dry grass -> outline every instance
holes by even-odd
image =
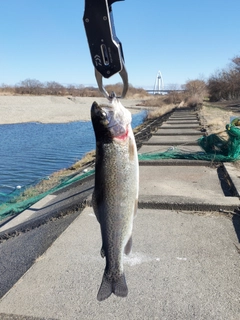
[[[233,115],[232,111],[226,108],[220,108],[217,106],[212,106],[208,104],[204,104],[199,112],[199,114],[201,122],[204,126],[208,133],[209,134],[215,133],[219,133],[223,131],[225,131],[226,123],[227,125],[230,121],[230,117]]]
[[[59,83],[53,81],[53,82],[42,83],[35,79],[26,79],[19,84],[14,86],[0,85],[0,95],[30,95],[35,96],[43,95],[62,96],[85,97],[102,97],[102,93],[95,87],[85,87],[81,85],[73,85],[65,86]],[[150,95],[142,88],[135,88],[130,83],[127,95],[128,98],[132,98],[136,95],[142,99]],[[122,83],[117,83],[113,85],[106,85],[106,89],[109,93],[113,91],[118,95],[121,95],[123,87]]]
[[[77,162],[69,168],[58,171],[49,176],[49,178],[43,180],[35,186],[30,187],[20,194],[17,200],[18,201],[23,201],[31,197],[34,197],[51,189],[59,185],[63,179],[70,178],[74,175],[81,173],[81,172],[92,164],[95,159],[95,150],[93,150],[86,154],[81,160]]]
[[[95,159],[95,150],[91,150],[93,151],[88,152],[82,159],[77,162],[72,166],[68,169],[64,170],[66,171],[81,170],[82,170],[82,168],[87,166],[91,164]]]
[[[136,88],[131,85],[130,84],[127,93],[126,98],[132,98],[136,99],[143,98],[147,98],[149,95],[147,91],[146,91],[142,88]],[[108,93],[115,92],[117,96],[121,96],[123,89],[123,85],[120,83],[116,83],[118,84],[110,85],[106,85],[106,87],[105,87]]]
[[[157,95],[155,96],[150,96],[149,98],[142,101],[141,106],[148,107],[158,107],[162,106],[166,104],[164,101],[166,98],[166,96],[161,96]]]
[[[196,107],[196,106],[201,104],[203,103],[203,99],[200,95],[196,94],[195,94],[191,96],[186,98],[185,101],[185,105],[189,107]]]
[[[160,117],[167,113],[172,111],[175,107],[179,108],[188,106],[188,103],[185,103],[184,100],[180,100],[183,98],[182,93],[180,94],[176,94],[177,98],[176,101],[178,102],[174,103],[172,98],[171,95],[155,96],[151,98],[147,99],[144,100],[141,105],[142,106],[146,107],[147,110],[148,108],[148,119],[152,119],[158,117]]]
[[[176,107],[176,105],[172,103],[168,103],[168,99],[167,96],[161,95],[157,95],[155,96],[151,96],[142,100],[143,101],[137,105],[146,108],[147,111],[148,109],[148,114],[147,118],[149,119],[153,119],[154,118],[159,117],[169,112],[174,108]],[[167,104],[166,102],[167,100]]]
[[[202,98],[197,94],[191,95],[189,96],[187,92],[171,92],[167,95],[158,96],[154,96],[150,98],[143,101],[142,106],[144,106],[151,110],[149,111],[148,116],[149,119],[161,116],[171,111],[173,108],[178,107],[178,108],[185,107],[195,107],[200,104],[202,104]]]
[[[150,110],[148,113],[148,114],[147,118],[150,119],[156,118],[162,116],[167,113],[173,110],[176,106],[172,104],[168,105],[166,105],[159,107],[154,110]]]

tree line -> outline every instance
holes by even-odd
[[[181,93],[177,92],[174,87],[169,93],[166,99],[168,103],[172,103],[176,104],[184,100],[186,102],[190,105],[195,105],[201,103],[204,98],[208,97],[210,101],[232,100],[236,100],[240,99],[240,56],[236,56],[231,59],[231,63],[227,68],[216,71],[207,81],[200,79],[189,80],[182,86],[183,92]],[[4,92],[12,94],[44,95],[56,95],[63,96],[67,95],[85,97],[101,97],[102,95],[98,89],[94,87],[86,87],[82,85],[69,85],[65,86],[55,81],[47,82],[41,82],[35,79],[26,79],[13,86],[2,84],[0,87],[0,92]],[[135,95],[139,97],[144,97],[149,94],[142,88],[136,88],[131,85],[130,84],[127,96],[131,97]],[[122,89],[122,83],[118,83],[114,85],[106,85],[106,89],[109,93],[113,91],[118,95],[121,95]]]
[[[35,79],[26,79],[13,86],[2,84],[0,87],[0,92],[13,94],[26,95],[24,94],[31,95],[45,95],[64,96],[68,95],[72,96],[87,97],[101,97],[102,95],[98,89],[94,87],[86,87],[82,85],[67,85],[65,86],[59,83],[54,81],[48,82],[41,82]],[[105,87],[108,92],[114,91],[117,95],[121,95],[122,89],[122,83],[118,83],[114,85],[106,85]],[[143,96],[148,94],[144,89],[140,88],[135,88],[131,85],[129,85],[128,95],[133,96],[131,95],[138,94]]]
[[[208,86],[209,96],[211,101],[228,100],[235,100],[240,99],[240,56],[237,56],[233,58],[232,57],[230,66],[228,68],[217,71],[216,73],[209,78],[207,86]]]
[[[240,56],[235,56],[231,61],[230,65],[226,68],[217,71],[212,75],[206,81],[197,79],[195,80],[189,80],[183,87],[187,93],[187,99],[197,100],[199,101],[205,97],[208,97],[210,101],[232,100],[236,100],[240,99]]]

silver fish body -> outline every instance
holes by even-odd
[[[95,178],[95,186],[93,194],[93,206],[95,214],[100,224],[102,239],[102,244],[101,255],[106,258],[106,265],[101,285],[97,297],[99,301],[105,300],[113,293],[118,296],[123,297],[127,296],[128,290],[123,269],[123,255],[131,252],[133,220],[137,210],[139,175],[137,150],[135,140],[131,126],[131,114],[115,97],[110,105],[99,106],[96,102],[93,103],[91,111],[92,121],[96,138],[96,155]]]

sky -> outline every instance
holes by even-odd
[[[240,54],[240,0],[144,0],[126,0],[117,2],[112,5],[116,33],[122,44],[130,84],[134,86],[149,89],[153,88],[156,76],[160,69],[166,87],[174,85],[179,86],[193,79],[207,79],[218,70],[227,67],[233,57]],[[36,79],[42,82],[55,81],[65,85],[71,84],[88,86],[96,84],[92,62],[82,19],[84,11],[84,0],[0,0],[0,84],[14,85],[26,79]],[[121,82],[121,78],[117,74],[108,80],[104,79],[104,84]]]

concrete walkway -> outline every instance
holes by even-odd
[[[96,298],[97,292],[101,282],[105,261],[100,256],[100,229],[91,207],[87,207],[57,238],[35,261],[29,269],[0,300],[0,320],[33,319],[136,319],[187,320],[198,319],[235,320],[240,319],[240,261],[239,257],[240,219],[233,211],[239,207],[239,181],[235,168],[228,163],[224,168],[200,161],[170,160],[166,161],[140,162],[140,191],[138,215],[134,222],[133,241],[133,250],[129,257],[125,258],[125,270],[129,291],[128,297],[123,299],[112,296],[104,302],[99,303]],[[170,147],[181,146],[178,141],[184,141],[184,147],[194,151],[199,147],[194,143],[202,131],[195,112],[186,110],[182,111],[177,110],[170,118],[139,151],[139,153],[160,150]],[[44,232],[44,228],[51,226],[52,221],[48,224],[29,231],[5,242],[0,245],[0,253],[14,242],[21,241],[26,234],[28,238],[26,251],[34,239]],[[74,198],[79,191],[79,185],[52,198],[44,205],[45,211],[54,206]],[[232,179],[229,189],[224,184],[222,173],[228,175],[228,182]],[[91,191],[91,181],[85,190]],[[190,130],[196,133],[189,135]],[[171,129],[174,134],[169,136]],[[5,228],[5,232],[11,229]]]
[[[240,273],[240,260],[234,244],[238,242],[231,220],[219,215],[202,215],[162,210],[140,210],[134,226],[133,251],[129,258],[125,258],[125,269],[127,281],[129,288],[129,296],[125,299],[117,298],[113,295],[107,300],[101,303],[97,301],[96,296],[101,280],[104,267],[104,261],[100,256],[101,243],[99,226],[93,214],[92,208],[87,208],[37,261],[33,266],[1,301],[0,306],[0,313],[31,316],[43,319],[80,319],[84,320],[93,319],[99,320],[112,319],[180,319],[184,320],[189,319],[239,319],[240,311]]]

